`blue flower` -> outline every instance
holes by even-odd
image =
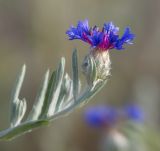
[[[144,114],[141,108],[137,105],[129,105],[124,108],[125,114],[129,120],[137,121],[138,122],[142,122],[144,119]]]
[[[94,127],[102,127],[112,125],[116,122],[117,118],[117,114],[116,110],[113,109],[113,108],[105,106],[94,106],[96,107],[91,107],[86,110],[85,113],[85,119],[88,124]]]
[[[135,38],[134,34],[132,34],[130,28],[128,27],[127,26],[124,32],[124,33],[121,38],[119,36],[118,31],[119,33],[119,28],[115,26],[112,22],[106,23],[105,22],[101,31],[97,26],[91,27],[89,27],[89,24],[87,18],[86,20],[78,22],[77,27],[72,26],[67,30],[66,34],[68,35],[69,39],[69,40],[73,40],[78,39],[83,41],[91,45],[91,47],[96,49],[99,50],[106,51],[111,49],[115,49],[120,50],[124,49],[123,45],[126,44],[132,44],[133,39]]]

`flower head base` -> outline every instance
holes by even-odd
[[[83,73],[86,75],[88,84],[90,85],[91,83],[91,86],[93,81],[91,80],[89,75],[91,74],[90,72],[90,68],[89,64],[90,65],[89,61],[91,58],[94,62],[96,67],[96,77],[95,81],[98,80],[106,80],[110,74],[111,65],[110,56],[109,58],[109,53],[110,52],[106,51],[99,53],[99,51],[93,50],[89,52],[89,54],[85,56],[87,57],[85,57],[82,65]]]
[[[128,27],[125,28],[124,34],[120,38],[118,32],[119,32],[119,28],[115,26],[112,22],[106,23],[105,22],[101,31],[97,26],[91,27],[89,27],[88,21],[86,18],[86,20],[78,22],[77,27],[72,26],[68,29],[66,33],[69,37],[70,40],[73,40],[78,39],[83,41],[91,45],[91,47],[96,49],[97,50],[108,51],[106,50],[115,49],[120,50],[124,49],[123,45],[126,44],[132,44],[132,41],[135,37],[133,33],[132,35],[130,28]]]

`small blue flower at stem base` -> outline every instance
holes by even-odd
[[[118,33],[119,32],[119,28],[115,26],[112,22],[104,23],[104,25],[102,29],[100,31],[99,27],[95,26],[94,27],[90,27],[87,18],[86,20],[78,22],[77,27],[72,26],[67,30],[66,34],[68,35],[69,39],[69,40],[73,40],[78,39],[90,44],[91,48],[93,48],[99,51],[107,51],[111,49],[123,50],[124,48],[124,44],[131,44],[135,37],[135,35],[131,33],[131,31],[129,27],[126,27],[124,33],[120,39],[120,37]]]
[[[137,105],[129,105],[124,108],[125,114],[129,120],[132,120],[136,122],[143,122],[144,120],[144,114],[141,108]]]
[[[91,107],[86,110],[85,113],[85,120],[90,126],[99,128],[102,127],[111,126],[112,124],[112,127],[117,120],[117,114],[116,110],[112,109],[114,108],[103,106],[94,106],[96,107]]]

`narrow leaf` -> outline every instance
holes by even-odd
[[[44,102],[42,109],[42,111],[40,116],[41,120],[43,118],[47,118],[45,117],[49,116],[54,113],[56,105],[59,95],[60,91],[63,78],[64,71],[65,65],[65,60],[66,59],[62,58],[58,68],[57,70],[53,72],[51,77],[49,81],[47,90]]]
[[[77,52],[76,48],[73,52],[72,57],[72,67],[73,81],[73,93],[74,99],[75,101],[78,95],[79,89],[79,85],[78,70],[78,61],[77,56]]]
[[[11,126],[16,126],[20,124],[22,119],[23,119],[25,113],[27,108],[26,100],[24,99],[20,100],[19,100],[16,105],[16,110],[15,115],[16,119],[15,117],[13,120],[14,125]]]
[[[54,114],[56,106],[59,96],[60,92],[63,79],[64,72],[65,68],[65,60],[66,59],[62,58],[58,68],[57,73],[56,71],[55,81],[52,86],[51,92],[49,98],[50,104],[48,110],[47,116],[52,116]]]
[[[44,79],[39,91],[38,92],[36,99],[31,112],[30,113],[28,117],[28,120],[37,120],[39,117],[42,111],[42,109],[44,102],[45,98],[48,85],[49,77],[49,70],[48,70],[45,75],[44,78]]]
[[[49,98],[51,93],[52,93],[53,89],[52,91],[53,87],[53,86],[56,80],[55,81],[56,77],[56,71],[53,71],[53,72],[48,83],[47,91],[46,91],[44,103],[43,104],[41,113],[39,117],[41,119],[46,117],[50,103],[50,102]]]
[[[18,110],[19,110],[19,106],[20,102],[19,97],[20,91],[23,83],[26,70],[26,66],[24,64],[20,72],[16,81],[16,83],[12,93],[11,100],[11,109],[10,120],[12,128],[14,125],[15,127],[15,125],[19,119],[17,118],[20,118],[16,116],[20,113],[17,114]]]
[[[73,86],[72,81],[67,73],[66,74],[64,77],[62,85],[60,94],[56,105],[56,109],[55,112],[58,112],[62,110],[64,106],[65,103],[69,101],[67,100],[71,100],[72,97],[73,99]]]

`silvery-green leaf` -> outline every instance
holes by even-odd
[[[55,112],[61,111],[59,110],[62,108],[62,104],[67,101],[70,94],[71,89],[72,85],[71,79],[70,78],[68,74],[66,72],[66,76],[65,74],[61,88],[60,94],[57,102]],[[72,95],[73,97],[73,94]]]
[[[72,81],[68,74],[67,73],[64,79],[64,88],[66,92],[65,99],[64,97],[65,101],[71,100],[69,99],[73,98],[73,79]]]
[[[62,84],[59,96],[56,104],[55,113],[60,111],[60,106],[63,101],[64,103],[64,98],[66,94],[66,92],[63,85]]]
[[[9,128],[0,132],[0,140],[10,140],[19,136],[28,132],[32,131],[32,130],[41,126],[46,125],[49,123],[47,120],[38,120],[36,121],[32,121],[23,123],[15,127],[11,128]]]
[[[78,95],[79,89],[79,85],[78,70],[78,63],[77,56],[77,52],[76,48],[73,52],[72,57],[72,68],[73,82],[73,94],[75,101],[77,96]]]
[[[44,103],[45,98],[48,85],[49,77],[49,70],[48,70],[45,75],[44,78],[43,82],[38,93],[36,97],[36,99],[31,112],[30,113],[28,117],[28,120],[37,120],[41,114],[43,105]]]
[[[81,89],[81,81],[79,79],[79,83],[78,86],[79,84],[78,93],[80,93]]]
[[[46,118],[46,117],[50,103],[50,98],[49,100],[50,94],[51,94],[53,90],[53,86],[55,82],[56,76],[56,72],[55,70],[52,74],[48,83],[47,91],[46,91],[44,103],[43,104],[41,113],[39,117],[41,119]]]
[[[16,110],[15,115],[16,119],[15,117],[12,122],[13,123],[15,124],[11,126],[13,127],[14,125],[14,127],[21,123],[21,121],[23,118],[27,108],[26,100],[24,99],[17,101],[16,107],[15,110]]]
[[[68,74],[66,74],[64,80],[63,85],[64,91],[65,89],[65,94],[63,99],[64,100],[60,102],[59,107],[59,111],[63,109],[69,105],[67,104],[71,104],[71,102],[74,103],[73,94],[73,82],[70,78]]]
[[[19,96],[21,88],[23,83],[26,70],[26,66],[24,64],[20,72],[16,81],[16,83],[12,93],[11,100],[11,113],[10,117],[11,127],[15,126],[17,123],[17,121],[20,121],[19,116],[19,109],[20,111],[19,107],[21,103],[21,100],[19,100]]]
[[[47,116],[52,116],[54,114],[56,106],[60,92],[63,79],[64,72],[65,68],[65,60],[66,59],[62,58],[58,68],[56,72],[55,78],[55,82],[53,84],[51,90],[52,88],[51,94],[50,92],[49,99],[48,97],[50,103],[49,104],[48,113],[47,111]]]
[[[57,70],[53,72],[49,81],[46,93],[45,98],[42,109],[42,111],[39,118],[44,119],[42,118],[46,118],[46,116],[50,116],[50,114],[53,114],[55,110],[55,105],[58,99],[60,91],[62,81],[64,72],[65,64],[65,60],[66,59],[62,58],[60,64],[59,62],[59,66]],[[52,107],[54,108],[51,108]]]
[[[88,73],[89,80],[91,81],[90,86],[86,85],[86,87],[81,93],[80,90],[81,84],[78,76],[78,72],[77,53],[75,49],[72,58],[73,80],[71,80],[67,73],[63,79],[65,66],[65,62],[64,58],[62,58],[57,70],[53,72],[48,82],[49,72],[46,73],[44,80],[44,82],[39,94],[38,94],[32,111],[29,116],[30,120],[22,122],[21,121],[23,117],[26,110],[26,104],[25,100],[19,100],[19,94],[22,84],[24,78],[25,70],[25,66],[23,67],[19,77],[17,81],[16,89],[14,91],[12,98],[12,106],[11,108],[13,117],[11,117],[12,127],[6,130],[0,132],[0,139],[11,139],[28,132],[32,131],[32,129],[39,127],[44,124],[48,124],[49,122],[53,120],[69,113],[75,109],[75,108],[80,106],[87,102],[104,86],[107,80],[97,80],[96,73],[96,67],[92,58],[89,63],[91,67]]]
[[[96,82],[98,83],[93,87],[95,88],[89,87],[78,97],[76,101],[75,102],[72,98],[69,102],[69,106],[68,104],[67,107],[65,107],[62,111],[57,113],[54,115],[50,117],[48,117],[48,120],[52,120],[51,121],[61,116],[63,116],[73,111],[75,108],[85,104],[86,103],[96,94],[102,89],[100,88],[104,88],[102,87],[106,84],[107,80],[103,81]],[[73,102],[75,103],[72,103]]]
[[[101,82],[103,83],[99,83],[91,92],[91,89],[87,89],[84,94],[77,99],[76,102],[74,100],[74,104],[72,104],[66,108],[65,108],[60,112],[59,112],[52,116],[48,117],[43,120],[32,121],[23,123],[14,128],[10,128],[4,131],[1,131],[0,134],[0,139],[6,140],[8,139],[12,139],[18,136],[26,133],[34,129],[35,128],[42,126],[40,125],[48,124],[48,122],[53,120],[61,116],[63,116],[70,113],[72,111],[83,102],[87,101],[88,100],[94,95],[103,87],[105,83]],[[54,73],[53,76],[52,75],[51,79],[54,79]]]

